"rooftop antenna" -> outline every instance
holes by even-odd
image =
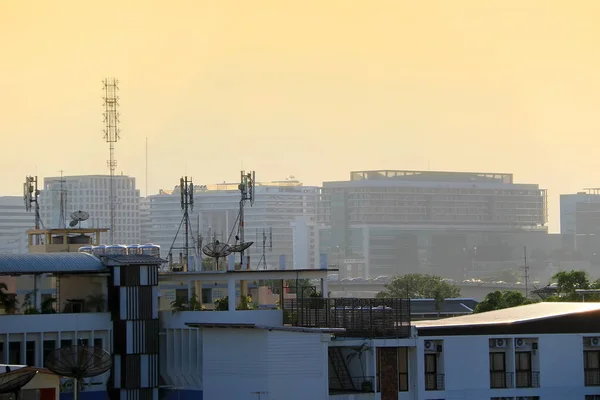
[[[23,192],[24,198],[25,208],[28,213],[32,208],[32,204],[34,204],[35,220],[35,229],[39,230],[42,223],[39,210],[39,202],[38,200],[40,192],[38,189],[38,180],[37,176],[26,176],[25,181],[23,187],[24,191]],[[36,234],[36,244],[40,244],[40,237]]]
[[[262,254],[257,266],[257,269],[260,269],[261,263],[265,271],[267,268],[266,256],[267,240],[266,230],[263,227],[262,234]],[[269,250],[272,251],[272,227],[269,227],[269,234],[268,238],[269,242]],[[258,236],[258,229],[257,231],[257,238]]]
[[[104,114],[103,112],[105,126],[104,129],[104,139],[109,145],[109,159],[107,162],[110,172],[109,194],[110,212],[110,231],[109,233],[110,243],[114,243],[115,221],[115,197],[114,176],[117,163],[114,157],[114,148],[115,144],[120,138],[118,103],[119,98],[117,94],[119,89],[118,82],[115,78],[107,78],[103,80],[104,102]]]
[[[65,215],[67,204],[67,190],[65,186],[66,182],[63,175],[63,170],[60,171],[61,174],[59,182],[60,182],[60,192],[59,199],[60,203],[59,208],[60,212],[59,217],[59,224],[60,224],[59,228],[66,229],[66,213]]]
[[[183,259],[183,266],[182,264],[183,271],[188,271],[189,249],[189,240],[191,220],[190,222],[189,212],[193,211],[194,203],[194,188],[191,177],[189,180],[187,176],[180,178],[180,198],[181,208],[183,211],[183,216],[168,254],[172,255],[172,249],[181,249],[178,247],[174,247],[178,235],[182,225],[184,225],[185,233],[184,243],[183,252],[184,250]]]
[[[528,247],[524,246],[524,264],[523,268],[524,270],[525,290],[525,297],[528,298],[529,292],[528,284],[529,278],[529,267],[527,263],[527,248]]]
[[[75,212],[74,212],[70,215],[71,219],[69,226],[72,228],[76,226],[78,226],[78,228],[81,228],[81,222],[85,221],[85,220],[89,219],[89,214],[86,212],[80,210]]]
[[[145,149],[145,196],[147,199],[148,195],[148,139],[146,136]]]
[[[240,177],[240,183],[238,187],[241,195],[239,206],[239,215],[238,234],[236,237],[236,245],[238,241],[242,247],[239,249],[240,257],[240,269],[244,270],[244,251],[253,243],[246,244],[244,236],[244,210],[245,202],[249,201],[251,206],[253,206],[255,197],[255,170],[247,173],[242,170]]]

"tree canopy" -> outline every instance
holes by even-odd
[[[460,288],[438,276],[426,274],[414,273],[395,277],[390,283],[385,285],[383,290],[377,294],[377,298],[411,298],[418,299],[429,298],[443,301],[443,299],[460,297]]]
[[[533,301],[527,298],[519,291],[495,291],[487,294],[483,301],[479,302],[474,312],[477,313],[514,307],[533,303]]]
[[[562,271],[557,273],[553,276],[551,282],[555,283],[555,293],[543,299],[546,301],[582,301],[582,295],[576,292],[579,289],[600,289],[600,280],[592,281],[585,271]],[[592,294],[585,294],[585,301],[600,301],[600,295],[596,293]]]

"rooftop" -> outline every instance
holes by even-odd
[[[86,273],[103,272],[107,269],[100,259],[90,254],[84,253],[30,253],[28,254],[0,254],[0,275],[24,275],[50,273]]]
[[[505,183],[513,183],[513,174],[505,173],[487,172],[465,172],[443,171],[424,171],[402,170],[373,170],[369,171],[351,171],[351,181],[359,180],[396,179],[419,181],[451,181],[486,182],[495,181]]]
[[[187,326],[194,328],[222,328],[245,329],[258,329],[296,332],[313,333],[332,333],[332,334],[345,332],[345,328],[311,328],[305,327],[283,326],[267,326],[250,323],[186,323]]]
[[[600,311],[600,303],[562,302],[541,302],[533,304],[504,309],[438,320],[416,321],[412,323],[419,330],[460,327],[469,327],[518,324],[526,322],[536,321],[597,311]]]

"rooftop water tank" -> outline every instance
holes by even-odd
[[[86,253],[91,254],[93,253],[93,246],[83,246],[78,249],[78,252],[82,253]]]
[[[139,250],[140,246],[138,245],[130,245],[128,246],[127,247],[127,251],[128,255],[135,255],[139,254]]]
[[[105,255],[127,255],[128,251],[127,247],[123,245],[110,245],[105,247]]]
[[[154,256],[156,257],[160,257],[160,246],[152,244],[145,244],[140,246],[139,247],[139,254],[146,255]]]
[[[93,246],[92,250],[92,254],[97,256],[104,255],[106,246],[104,245],[101,245],[97,246]]]

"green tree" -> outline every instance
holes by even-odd
[[[556,294],[552,295],[544,300],[549,301],[581,301],[583,296],[576,291],[580,289],[584,290],[589,289],[600,289],[600,280],[591,281],[585,271],[578,271],[572,270],[570,271],[562,271],[557,273],[552,277],[551,282],[556,284]],[[585,301],[600,301],[600,294],[593,293],[595,294],[585,294]]]
[[[508,308],[534,303],[533,301],[527,298],[519,291],[495,291],[487,294],[483,301],[479,303],[474,311],[476,313],[484,312]]]
[[[396,277],[388,284],[384,285],[384,290],[378,293],[376,297],[381,298],[406,298],[423,299],[427,298],[432,299],[436,299],[436,303],[448,298],[456,298],[461,296],[460,288],[438,276],[426,274],[414,273]]]

